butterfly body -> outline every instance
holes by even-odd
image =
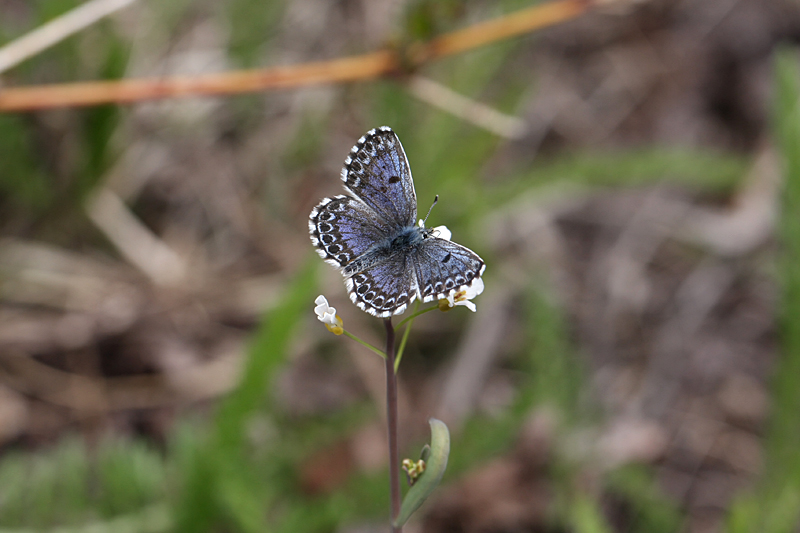
[[[479,256],[467,248],[436,236],[436,230],[415,224],[417,213],[416,196],[409,166],[400,141],[391,129],[385,126],[370,131],[359,139],[346,160],[341,176],[348,194],[325,199],[311,211],[309,223],[311,239],[321,257],[342,271],[351,300],[363,310],[376,316],[384,317],[402,313],[413,300],[420,297],[425,302],[447,297],[450,293],[467,287],[484,272],[485,264]]]

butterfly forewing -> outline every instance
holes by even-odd
[[[370,131],[358,140],[357,144],[352,148],[342,171],[342,178],[346,188],[355,196],[372,208],[388,222],[398,228],[416,224],[417,208],[415,192],[410,170],[403,148],[396,134],[389,128],[384,126]]]
[[[418,246],[414,255],[414,259],[417,281],[421,298],[423,302],[446,298],[451,290],[458,291],[470,286],[474,280],[480,277],[485,267],[483,260],[471,250],[454,242],[434,237],[428,237]]]
[[[347,195],[340,195],[322,201],[311,213],[309,221],[309,229],[312,241],[321,257],[335,266],[342,268],[368,250],[375,242],[385,238],[385,236],[391,229],[385,221],[374,213],[368,206]]]

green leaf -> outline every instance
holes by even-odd
[[[415,484],[411,487],[403,500],[400,512],[397,518],[393,523],[394,527],[402,527],[412,514],[418,509],[440,482],[447,465],[450,448],[450,435],[447,427],[442,421],[433,418],[429,420],[432,436],[430,450],[426,463],[426,470],[417,480]]]

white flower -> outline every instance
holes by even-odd
[[[476,306],[471,300],[484,291],[484,282],[480,277],[473,281],[471,285],[464,288],[456,292],[456,289],[451,290],[446,298],[439,301],[439,306],[440,310],[445,311],[457,306],[464,306],[476,313]]]
[[[336,315],[336,309],[329,306],[326,298],[322,294],[316,298],[315,302],[316,306],[314,310],[319,320],[332,332],[338,335],[343,334],[343,322],[341,318]]]
[[[321,322],[332,325],[336,324],[335,320],[336,312],[335,308],[329,306],[327,300],[323,295],[319,295],[315,301],[316,306],[314,310]]]
[[[451,231],[445,226],[444,225],[433,228],[434,235],[441,239],[447,240],[451,240]]]

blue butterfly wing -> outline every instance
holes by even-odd
[[[343,268],[366,252],[377,242],[384,240],[391,229],[388,223],[381,217],[376,215],[371,208],[358,200],[347,195],[340,195],[332,198],[326,198],[312,210],[309,220],[309,230],[312,242],[316,248],[319,255],[329,263],[339,268]]]
[[[376,214],[392,225],[395,230],[416,224],[417,210],[416,195],[409,165],[398,136],[388,127],[384,126],[369,131],[359,139],[347,158],[341,176],[346,189],[374,210]]]
[[[414,265],[420,298],[425,302],[445,298],[451,290],[458,291],[470,286],[474,280],[481,276],[485,268],[485,263],[475,252],[457,243],[431,236],[425,239],[416,249],[414,256]]]
[[[407,307],[417,296],[417,287],[411,255],[404,251],[394,251],[375,264],[349,277],[345,281],[351,300],[361,309],[375,316],[386,317],[404,312]]]

